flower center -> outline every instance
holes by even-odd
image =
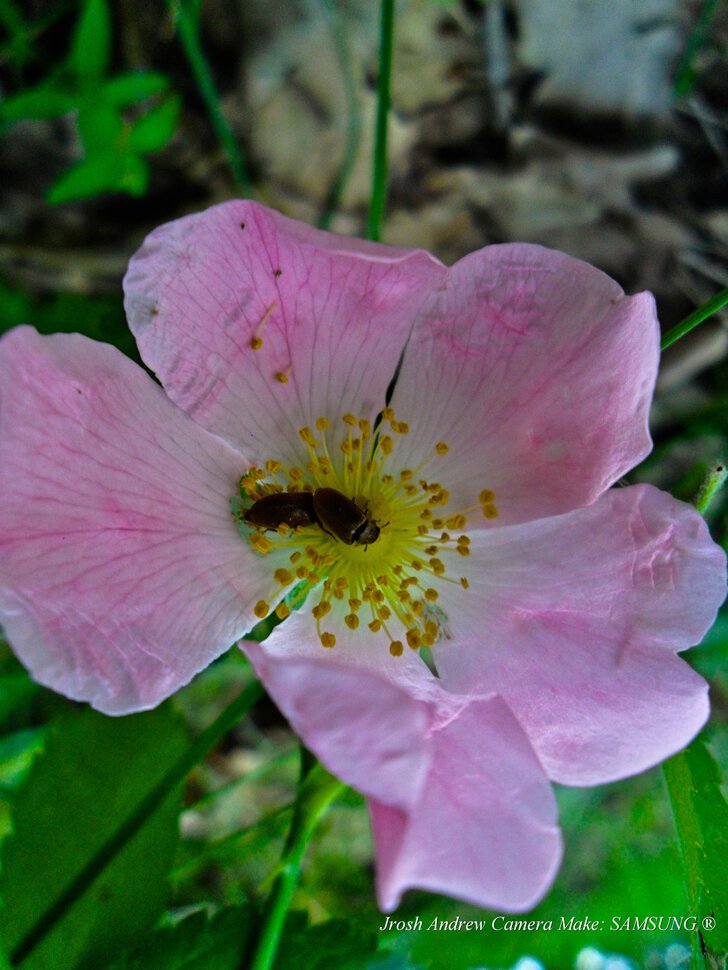
[[[411,649],[430,646],[446,635],[446,614],[437,604],[444,583],[454,583],[468,590],[467,576],[453,576],[455,566],[470,555],[470,537],[464,533],[470,514],[477,513],[490,520],[498,516],[493,490],[483,489],[476,506],[453,514],[444,512],[449,503],[449,490],[420,476],[432,458],[448,454],[446,442],[436,442],[432,453],[415,468],[398,467],[395,454],[398,437],[408,434],[408,425],[396,419],[392,408],[385,408],[374,431],[368,421],[346,413],[341,420],[347,427],[336,451],[331,450],[327,435],[332,425],[324,416],[298,432],[309,456],[305,468],[284,466],[280,461],[268,460],[263,468],[250,468],[240,479],[240,494],[230,501],[239,530],[261,556],[276,550],[287,550],[289,566],[273,571],[282,596],[298,583],[321,594],[312,611],[321,645],[331,649],[337,642],[327,617],[338,611],[349,630],[365,630],[388,639],[392,656],[404,653],[403,639]],[[261,600],[254,609],[261,619],[269,614],[271,605]],[[281,619],[291,611],[283,598],[274,610]]]

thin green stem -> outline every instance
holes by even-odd
[[[695,310],[664,335],[661,342],[661,349],[664,350],[719,310],[728,303],[728,288],[725,288]]]
[[[149,819],[169,794],[220,739],[245,715],[262,695],[263,691],[259,682],[253,681],[238,696],[170,767],[160,780],[138,804],[123,824],[110,836],[51,906],[42,913],[34,925],[20,941],[11,955],[12,964],[19,965],[42,942],[80,896],[84,894],[94,881]]]
[[[368,239],[379,241],[386,199],[388,176],[387,147],[388,119],[391,101],[391,74],[394,26],[394,0],[381,0],[381,22],[377,92],[377,109],[372,188],[368,225]]]
[[[272,967],[287,914],[298,883],[303,856],[314,829],[331,803],[345,786],[325,770],[320,764],[316,763],[307,773],[301,785],[288,838],[279,866],[276,880],[265,907],[262,927],[250,970],[268,970]]]
[[[724,485],[728,476],[728,468],[724,462],[720,462],[708,470],[695,499],[694,503],[697,510],[701,515],[705,514],[717,493]]]
[[[350,176],[357,157],[361,134],[361,113],[357,85],[351,69],[351,54],[336,6],[335,0],[320,0],[332,38],[334,51],[341,71],[347,108],[346,136],[343,156],[339,169],[327,195],[318,224],[320,229],[328,229],[332,216],[338,208],[347,182]]]
[[[190,11],[186,0],[167,0],[169,8],[175,19],[180,41],[193,73],[216,135],[225,154],[234,180],[241,193],[248,194],[249,188],[249,179],[243,157],[231,128],[220,107],[220,101],[210,68],[200,43],[197,20]]]

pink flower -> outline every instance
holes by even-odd
[[[142,355],[165,391],[118,351],[76,335],[43,338],[28,328],[13,330],[0,343],[0,466],[3,522],[0,595],[3,623],[17,653],[39,681],[111,714],[156,706],[274,609],[287,614],[286,593],[305,583],[310,595],[263,644],[242,644],[261,678],[298,733],[327,767],[370,799],[380,905],[391,911],[407,887],[420,886],[505,910],[527,909],[545,892],[558,866],[561,848],[550,781],[586,786],[636,773],[684,746],[700,728],[708,713],[706,684],[675,652],[701,640],[725,594],[725,560],[696,511],[649,486],[609,488],[651,448],[646,423],[658,360],[658,329],[651,295],[626,296],[610,278],[573,258],[532,245],[489,246],[448,269],[424,252],[395,249],[320,233],[252,203],[230,202],[157,229],[134,258],[126,278],[127,310]],[[244,509],[275,488],[337,488],[381,531],[368,545],[355,542],[320,496],[310,526],[257,531],[244,521]]]

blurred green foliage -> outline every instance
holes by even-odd
[[[50,119],[69,113],[75,113],[84,157],[55,181],[46,194],[50,204],[62,204],[114,191],[141,197],[147,190],[150,172],[145,156],[166,146],[177,128],[181,105],[179,97],[171,92],[168,78],[157,72],[140,72],[109,75],[112,51],[111,18],[107,0],[85,0],[75,30],[68,55],[42,82],[7,98],[0,105],[0,126],[31,119]],[[29,30],[18,9],[6,1],[2,23],[11,28],[11,53],[19,46],[21,61],[28,59]]]

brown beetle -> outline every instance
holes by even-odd
[[[266,495],[259,499],[243,513],[243,519],[250,524],[264,530],[276,530],[280,524],[284,524],[292,528],[310,526],[318,522],[314,508],[313,494],[309,492],[281,492]]]
[[[355,503],[337,490],[332,488],[318,488],[313,495],[313,508],[317,520],[322,529],[330,535],[348,545],[369,545],[379,537],[380,529]]]

